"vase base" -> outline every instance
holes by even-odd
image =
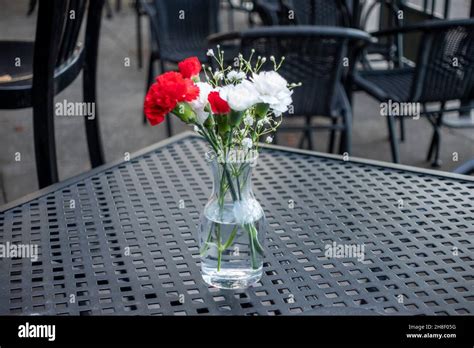
[[[204,281],[208,284],[215,287],[222,289],[244,289],[249,287],[256,283],[261,279],[262,275],[262,268],[248,270],[238,269],[226,269],[218,271],[214,268],[202,267],[202,276]]]

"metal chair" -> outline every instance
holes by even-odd
[[[351,18],[349,8],[346,0],[280,0],[283,8],[282,12],[284,15],[282,16],[283,22],[280,24],[311,25],[340,26],[351,27]],[[293,11],[294,18],[288,18],[289,11]]]
[[[354,29],[338,27],[318,26],[274,26],[255,28],[236,33],[229,33],[217,35],[210,37],[210,44],[224,44],[228,41],[239,41],[240,51],[247,57],[254,48],[256,56],[269,57],[273,55],[277,58],[285,56],[286,60],[279,72],[290,82],[302,82],[302,86],[294,90],[293,101],[294,111],[290,117],[301,116],[305,118],[306,122],[304,126],[293,126],[283,125],[278,131],[302,131],[303,135],[300,142],[300,148],[306,143],[308,148],[313,149],[313,132],[318,130],[341,131],[340,153],[351,152],[351,131],[352,111],[342,84],[343,57],[356,55],[359,48],[365,43],[371,41],[370,34]],[[311,121],[316,115],[331,119],[329,125],[313,125]],[[331,132],[328,151],[333,153],[335,142],[335,132]]]
[[[281,0],[254,0],[254,7],[252,12],[257,14],[260,19],[263,26],[267,26],[278,25],[280,21],[282,7],[281,6]],[[251,20],[251,27],[254,24]],[[249,18],[252,19],[251,15]]]
[[[366,30],[370,17],[374,14],[376,9],[379,7],[378,15],[380,19],[380,24],[378,30],[383,30],[403,27],[403,19],[399,17],[399,11],[403,10],[398,1],[390,0],[379,0],[372,3],[360,4],[355,13],[356,18],[354,21],[355,27],[362,30]],[[400,67],[406,64],[403,55],[403,37],[400,33],[399,35],[391,36],[367,46],[360,58],[365,70],[372,69],[372,63],[376,62],[385,61],[396,67]],[[368,58],[372,54],[379,54],[382,59]]]
[[[154,0],[150,3],[142,0],[141,5],[143,9],[150,19],[151,44],[146,90],[151,85],[155,75],[154,63],[159,59],[161,72],[165,71],[165,62],[176,63],[190,56],[197,56],[201,62],[205,62],[209,59],[206,55],[207,47],[207,37],[212,34],[218,32],[218,28],[219,0]],[[170,118],[167,118],[167,130],[168,136],[171,136],[172,130]],[[146,117],[142,120],[146,123]]]
[[[465,20],[443,20],[427,21],[417,25],[381,31],[371,34],[376,37],[413,33],[421,33],[421,38],[418,50],[418,56],[415,67],[402,67],[389,70],[374,70],[357,72],[354,77],[354,81],[357,86],[381,102],[390,101],[400,103],[406,102],[419,103],[423,108],[421,114],[427,118],[433,127],[433,136],[427,156],[427,161],[432,160],[432,166],[440,166],[439,156],[441,136],[440,129],[442,125],[450,126],[443,121],[443,114],[450,111],[459,111],[472,108],[469,104],[458,108],[446,108],[446,102],[454,100],[474,100],[474,18]],[[394,120],[396,116],[388,116],[387,121],[390,139],[392,158],[394,162],[399,163],[399,155],[398,142],[395,135]],[[441,103],[439,109],[430,111],[426,108],[427,104],[435,102]]]
[[[314,25],[343,26],[350,27],[352,22],[350,13],[351,11],[347,0],[255,0],[255,12],[259,13],[262,20],[263,25],[267,26],[280,25]]]
[[[35,42],[19,41],[0,41],[0,74],[2,78],[0,84],[0,109],[13,109],[33,107],[34,139],[37,173],[40,188],[50,185],[58,181],[58,175],[54,129],[54,97],[73,82],[82,70],[83,74],[83,101],[96,104],[96,65],[103,0],[88,1],[84,0],[65,1],[61,0],[39,0]],[[94,119],[85,118],[85,123],[90,160],[93,167],[103,164],[104,158],[100,136],[97,111]],[[78,42],[81,25],[86,17],[87,21],[84,46]],[[16,57],[21,59],[20,69],[14,63]],[[71,19],[71,11],[74,11],[74,19]],[[88,4],[87,17],[84,15]]]

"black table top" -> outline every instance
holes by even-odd
[[[198,136],[184,134],[142,151],[129,161],[107,165],[50,187],[0,208],[0,244],[39,245],[39,260],[7,258],[0,259],[0,314],[63,314],[81,315],[122,314],[185,315],[208,314],[330,314],[332,306],[335,314],[474,314],[473,289],[474,182],[472,178],[358,160],[344,161],[337,157],[270,146],[264,149],[254,175],[254,189],[268,219],[267,246],[262,280],[254,287],[245,290],[233,291],[210,288],[201,280],[196,229],[201,211],[209,196],[212,179],[203,155],[208,146]],[[325,256],[326,246],[333,244],[365,246],[364,258],[329,258]]]

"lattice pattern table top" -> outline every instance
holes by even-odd
[[[176,137],[125,162],[103,167],[54,186],[4,209],[0,214],[0,243],[35,244],[39,246],[39,260],[5,258],[0,260],[0,314],[91,315],[123,314],[178,315],[214,314],[263,315],[298,314],[334,306],[340,309],[365,308],[380,314],[473,314],[474,181],[424,172],[343,160],[326,156],[269,147],[264,150],[254,175],[254,188],[268,218],[267,247],[263,278],[256,286],[244,291],[224,291],[209,287],[201,280],[197,234],[200,213],[210,193],[212,179],[203,155],[207,148],[204,140],[188,134]],[[326,258],[325,246],[333,243],[365,245],[364,261],[353,258]]]

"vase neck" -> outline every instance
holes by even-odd
[[[248,199],[253,197],[252,185],[251,180],[254,164],[247,162],[232,162],[220,161],[217,159],[213,159],[211,165],[214,183],[213,190],[213,194],[215,198],[222,202],[234,202]]]

